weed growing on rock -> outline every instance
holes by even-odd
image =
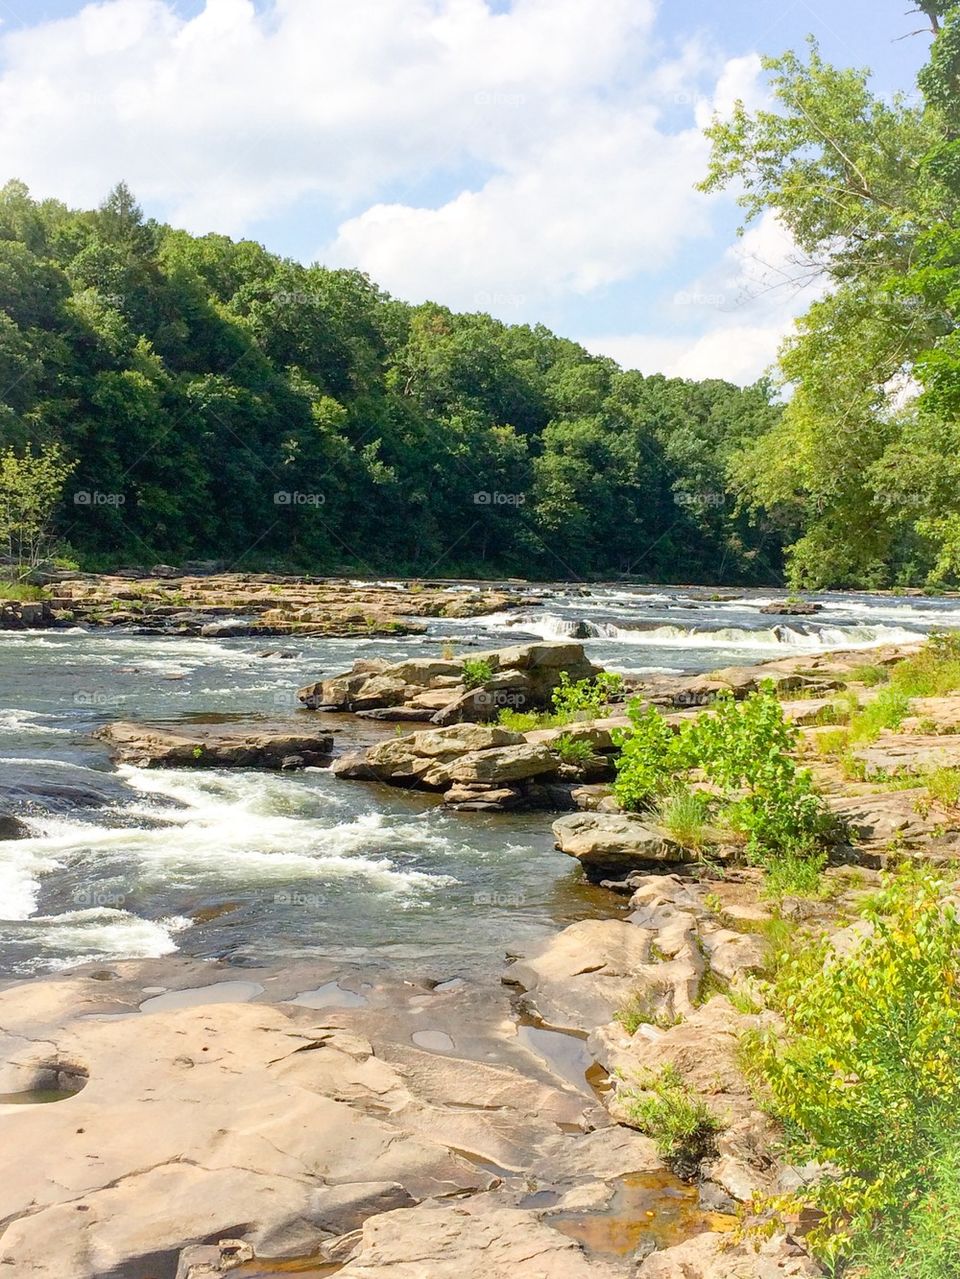
[[[494,674],[492,666],[487,660],[478,658],[466,658],[462,664],[462,675],[464,687],[469,690],[481,687],[491,680]]]
[[[555,723],[559,725],[578,719],[598,718],[607,707],[608,703],[621,695],[623,682],[621,676],[603,671],[593,679],[571,681],[566,671],[560,673],[558,686],[554,690],[552,696]]]
[[[848,730],[850,744],[864,744],[874,741],[884,729],[897,729],[910,712],[910,699],[899,687],[892,685],[881,690],[875,699],[864,706],[851,717]]]
[[[694,1177],[701,1162],[716,1154],[716,1135],[724,1125],[702,1099],[695,1096],[686,1084],[675,1066],[667,1064],[659,1073],[649,1072],[637,1080],[636,1088],[626,1094],[628,1121],[654,1140],[659,1154],[682,1177]]]
[[[564,734],[559,737],[554,745],[554,748],[564,763],[580,767],[588,765],[594,758],[594,751],[590,742]]]
[[[708,843],[710,807],[708,796],[702,792],[679,785],[660,799],[656,808],[657,822],[675,842],[685,848],[699,852]]]

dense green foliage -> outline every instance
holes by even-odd
[[[826,1213],[813,1238],[826,1258],[836,1260],[858,1254],[870,1260],[872,1277],[901,1274],[923,1279],[956,1274],[956,1232],[960,1199],[957,1167],[960,1148],[960,920],[945,894],[947,886],[926,872],[909,866],[888,881],[866,912],[871,930],[854,950],[837,954],[826,943],[798,948],[785,960],[772,986],[769,1000],[782,1016],[786,1032],[771,1030],[749,1047],[798,1158],[830,1164],[837,1170],[794,1198]],[[950,1264],[938,1271],[937,1262],[952,1253]]]
[[[24,576],[43,560],[49,548],[51,526],[55,509],[73,468],[71,464],[65,461],[58,446],[54,444],[35,453],[29,445],[19,454],[10,447],[0,449],[0,546],[4,552],[4,557],[19,577]]]
[[[632,728],[620,734],[614,792],[621,805],[630,811],[649,807],[696,769],[710,786],[710,798],[718,810],[718,821],[744,841],[748,860],[765,868],[778,889],[798,891],[814,891],[824,862],[822,845],[829,826],[820,796],[816,793],[809,773],[796,765],[797,731],[786,722],[770,682],[738,703],[730,692],[718,694],[712,710],[674,730],[656,708],[634,700],[628,708]],[[701,840],[706,798],[693,813],[687,800],[682,806],[681,820],[696,829]]]
[[[272,562],[303,568],[491,574],[508,571],[552,577],[627,574],[664,580],[774,581],[782,565],[777,538],[739,511],[726,479],[730,457],[769,428],[779,415],[765,383],[744,391],[720,380],[698,383],[627,372],[540,327],[506,326],[483,314],[457,315],[438,305],[409,306],[392,300],[359,272],[308,267],[272,255],[256,243],[190,235],[144,219],[127,189],[120,186],[98,211],[75,212],[55,201],[36,202],[14,181],[0,191],[0,448],[59,444],[77,469],[59,514],[59,533],[86,564],[217,558],[248,567]]]
[[[674,1065],[668,1065],[658,1072],[646,1072],[626,1094],[628,1121],[654,1139],[658,1152],[681,1175],[694,1176],[701,1161],[716,1153],[716,1134],[725,1126],[703,1100],[692,1093]]]
[[[921,100],[874,94],[867,71],[835,68],[823,61],[813,41],[805,59],[793,53],[767,60],[774,108],[750,113],[741,107],[708,130],[714,152],[705,190],[737,184],[749,219],[772,210],[828,286],[783,348],[780,367],[793,392],[783,416],[767,435],[749,444],[730,464],[749,499],[770,514],[790,541],[790,579],[799,586],[922,583],[938,586],[960,582],[960,7],[956,0],[933,0],[920,6],[935,35],[930,61],[920,76]]]

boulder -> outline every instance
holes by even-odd
[[[30,838],[33,834],[24,823],[10,814],[0,813],[0,841]]]
[[[150,767],[244,768],[279,769],[292,757],[299,757],[304,767],[330,764],[333,740],[329,733],[295,731],[285,727],[252,729],[248,727],[192,725],[188,728],[173,729],[121,721],[105,726],[96,733],[120,760]]]
[[[596,753],[608,753],[616,749],[614,737],[617,732],[629,729],[632,723],[627,716],[612,716],[592,720],[576,721],[559,728],[534,730],[526,734],[526,741],[533,743],[539,743],[555,748],[560,739],[565,739],[588,743]]]
[[[380,743],[361,754],[345,756],[333,763],[335,776],[355,779],[376,780],[397,786],[421,786],[431,789],[441,789],[449,786],[452,779],[449,766],[465,755],[513,746],[525,746],[523,736],[499,727],[465,723],[396,738]]]
[[[666,864],[678,864],[693,860],[693,855],[656,828],[635,816],[620,813],[590,812],[565,815],[552,825],[559,850],[579,859],[588,878],[594,882],[625,877],[629,872]]]
[[[652,933],[620,920],[581,920],[543,942],[533,945],[507,968],[503,977],[505,983],[521,987],[526,992],[523,1004],[550,1026],[585,1033],[611,1020],[615,1012],[632,994],[651,960]]]
[[[545,746],[532,745],[524,742],[519,744],[470,752],[459,757],[447,766],[447,774],[454,782],[498,784],[519,781],[556,772],[559,762],[558,757]]]

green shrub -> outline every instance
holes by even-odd
[[[560,672],[558,687],[553,690],[552,699],[555,721],[558,725],[578,719],[598,717],[606,709],[608,702],[621,695],[623,683],[622,676],[602,671],[596,678],[572,682],[567,672]]]
[[[715,1137],[723,1126],[704,1101],[693,1095],[674,1065],[667,1065],[659,1073],[649,1072],[637,1080],[636,1088],[624,1093],[628,1121],[654,1140],[659,1154],[681,1175],[694,1176],[702,1160],[716,1154]]]
[[[756,1060],[797,1157],[834,1165],[840,1172],[793,1197],[790,1207],[809,1206],[826,1214],[810,1239],[829,1262],[849,1254],[878,1227],[901,1233],[917,1205],[928,1199],[936,1149],[956,1149],[960,1140],[960,919],[941,895],[946,886],[928,873],[910,864],[891,877],[863,913],[873,929],[849,954],[835,954],[825,943],[809,944],[785,959],[769,991],[770,1004],[782,1015],[784,1030],[771,1031],[757,1043]]]
[[[652,799],[666,790],[676,775],[689,766],[684,738],[671,727],[655,707],[645,705],[635,698],[627,705],[632,728],[615,733],[615,741],[620,749],[616,760],[617,776],[613,786],[614,795],[622,807],[628,810],[638,810],[648,805]]]
[[[953,767],[943,767],[934,770],[925,779],[928,792],[932,798],[949,807],[960,807],[960,769]]]
[[[888,682],[890,678],[890,669],[873,664],[862,664],[851,669],[848,676],[849,680],[870,687]]]
[[[925,1184],[908,1206],[902,1218],[886,1225],[881,1223],[857,1247],[854,1260],[863,1270],[863,1279],[960,1279],[960,1141],[950,1140],[931,1152],[925,1166]]]
[[[591,763],[596,756],[590,741],[574,738],[569,735],[565,734],[559,737],[553,747],[564,763],[582,767]]]
[[[848,730],[850,742],[854,744],[865,744],[875,740],[883,729],[897,729],[909,713],[910,707],[910,699],[901,688],[895,685],[891,685],[881,690],[874,700],[864,706],[851,717]]]
[[[960,689],[960,632],[947,632],[931,635],[919,653],[896,664],[890,672],[891,683],[907,696],[941,696]]]
[[[467,658],[462,661],[462,680],[465,688],[469,690],[481,687],[493,678],[493,668],[487,660],[476,658]]]
[[[668,790],[676,778],[696,767],[724,798],[721,820],[744,839],[748,860],[767,869],[776,859],[791,856],[789,871],[797,878],[796,861],[807,858],[818,876],[823,863],[821,846],[830,823],[808,772],[798,768],[790,753],[797,748],[798,731],[786,721],[769,682],[738,704],[729,691],[718,695],[712,711],[674,732],[659,712],[636,702],[630,704],[631,729],[620,735],[614,795],[625,809],[640,809]]]

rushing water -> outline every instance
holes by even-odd
[[[91,732],[115,718],[178,721],[207,716],[286,718],[311,714],[296,709],[295,689],[309,680],[344,669],[358,656],[389,658],[439,653],[444,641],[492,647],[536,637],[582,636],[591,659],[621,671],[697,671],[825,648],[899,642],[960,622],[960,602],[853,595],[819,597],[825,610],[811,618],[770,618],[758,610],[775,595],[687,589],[601,587],[545,590],[542,605],[519,613],[432,625],[428,635],[386,641],[182,639],[82,630],[3,633],[0,642],[0,809],[23,815],[34,836],[0,843],[0,976],[36,973],[91,959],[185,954],[228,957],[240,963],[326,956],[357,963],[385,962],[442,976],[499,963],[505,949],[603,906],[602,895],[581,885],[572,863],[554,852],[546,815],[447,814],[431,797],[336,780],[323,770],[281,775],[251,772],[115,769]]]

